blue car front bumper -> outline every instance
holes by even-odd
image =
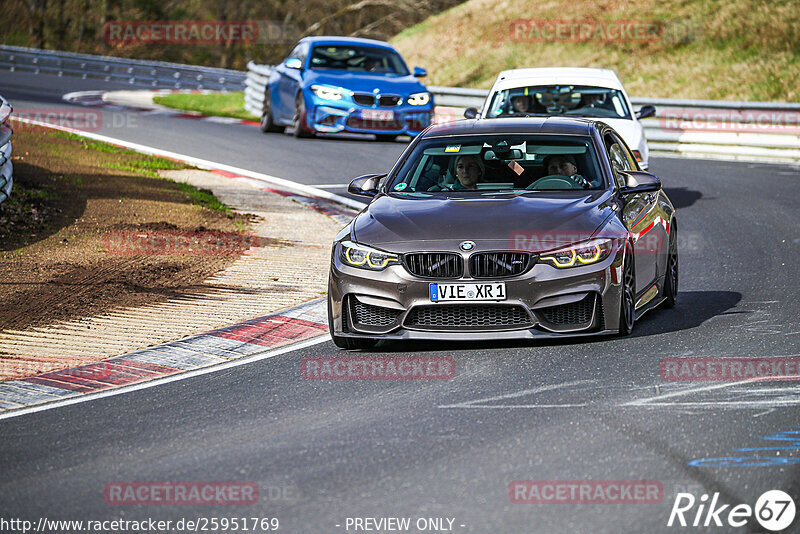
[[[422,106],[367,107],[359,105],[353,102],[331,102],[315,98],[307,104],[306,127],[316,132],[325,133],[350,132],[397,135],[403,134],[415,136],[431,124],[433,120],[433,106],[429,104]]]

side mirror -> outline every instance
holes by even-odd
[[[640,110],[636,112],[636,116],[638,119],[642,119],[650,117],[654,117],[656,114],[656,108],[651,105],[644,105]]]
[[[468,107],[464,112],[464,117],[468,119],[475,119],[478,115],[478,110],[474,107]]]
[[[302,61],[298,58],[290,58],[285,60],[284,65],[286,68],[298,70],[302,70]]]
[[[418,67],[414,67],[413,72],[413,76],[418,78],[427,76],[427,72],[424,68]]]
[[[348,193],[360,196],[375,197],[378,193],[377,185],[380,179],[386,176],[385,174],[372,174],[368,175],[364,175],[356,178],[348,185]]]
[[[659,191],[662,186],[660,179],[656,176],[650,173],[642,171],[619,171],[626,179],[626,186],[619,189],[620,194],[624,195],[638,193]]]

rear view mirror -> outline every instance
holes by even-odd
[[[626,186],[619,189],[620,193],[624,195],[636,193],[660,191],[662,185],[660,179],[656,176],[650,173],[642,171],[619,171],[626,179]]]
[[[414,67],[413,73],[414,77],[420,78],[421,77],[426,77],[428,72],[424,69],[420,67]]]
[[[464,112],[464,117],[468,119],[472,119],[476,118],[478,114],[478,110],[474,107],[468,107]]]
[[[654,117],[656,114],[656,108],[651,105],[644,105],[640,110],[636,112],[636,116],[638,119],[642,119],[650,117]]]
[[[348,193],[355,195],[373,197],[378,194],[378,184],[379,180],[387,175],[384,174],[372,174],[368,175],[364,175],[356,178],[349,184]]]

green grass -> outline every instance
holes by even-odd
[[[425,67],[430,76],[424,81],[431,85],[489,88],[502,69],[557,66],[609,68],[615,70],[631,95],[650,97],[800,102],[800,10],[796,0],[737,0],[611,0],[600,3],[590,0],[577,0],[569,3],[540,0],[470,0],[399,33],[392,40],[409,64]],[[520,19],[561,22],[588,21],[602,22],[625,21],[658,22],[664,30],[657,38],[645,40],[579,42],[553,39],[546,42],[512,40],[511,23]]]
[[[204,115],[227,117],[249,120],[257,119],[243,108],[244,92],[223,92],[221,93],[202,94],[182,93],[175,93],[163,96],[157,96],[153,98],[154,103],[169,107],[177,110],[198,112]]]

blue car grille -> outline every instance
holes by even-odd
[[[353,96],[353,100],[360,105],[372,107],[375,103],[375,95],[371,94],[365,94],[355,93]]]

